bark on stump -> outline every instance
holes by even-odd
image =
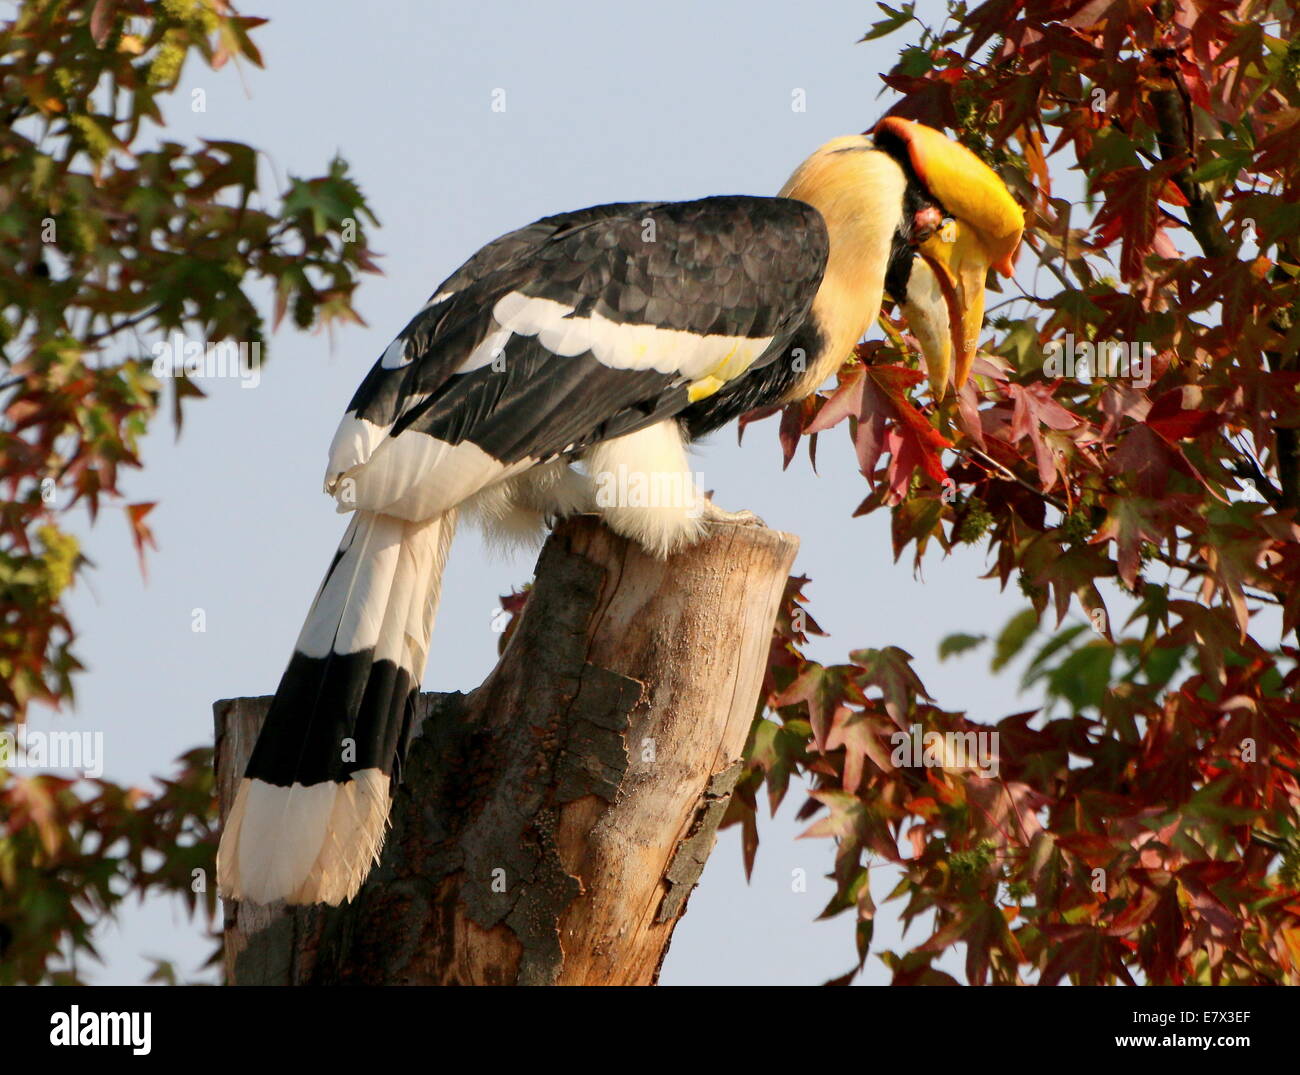
[[[588,516],[561,524],[542,549],[530,598],[498,666],[471,694],[423,694],[383,854],[354,903],[337,908],[225,903],[226,980],[238,984],[652,984],[707,857],[740,768],[739,760],[758,701],[774,620],[798,544],[792,536],[757,526],[723,525],[698,545],[665,561],[656,561]],[[270,698],[244,698],[216,702],[216,766],[223,823]],[[434,633],[434,668],[439,636],[455,626],[444,621]]]

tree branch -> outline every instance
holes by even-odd
[[[1189,203],[1187,213],[1190,230],[1205,254],[1211,257],[1225,257],[1233,254],[1233,245],[1223,226],[1213,199],[1202,185],[1193,179],[1196,160],[1195,135],[1189,91],[1175,61],[1173,50],[1157,49],[1153,53],[1169,83],[1167,87],[1151,90],[1149,96],[1156,123],[1157,141],[1164,161],[1184,159],[1185,163],[1171,177]]]

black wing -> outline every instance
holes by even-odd
[[[763,372],[784,350],[808,313],[825,267],[828,243],[823,220],[811,206],[790,199],[726,196],[679,203],[621,203],[547,218],[493,241],[450,277],[377,362],[355,394],[331,454],[331,478],[354,473],[364,483],[368,460],[378,464],[384,444],[422,435],[445,445],[471,444],[502,465],[546,460],[679,413],[722,390],[734,397],[741,378],[771,379]]]

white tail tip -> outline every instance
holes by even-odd
[[[333,906],[355,897],[382,848],[389,810],[390,777],[376,768],[356,771],[347,782],[281,787],[256,779],[242,779],[234,803],[227,818],[217,857],[218,888],[224,898],[269,903],[282,900],[292,904],[326,903]]]

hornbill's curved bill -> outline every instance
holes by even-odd
[[[400,774],[452,535],[462,512],[496,536],[536,535],[547,521],[578,511],[597,511],[607,525],[661,557],[696,540],[720,513],[693,486],[686,445],[747,411],[803,398],[819,389],[877,318],[885,291],[901,305],[923,352],[936,396],[966,379],[975,353],[988,268],[1010,275],[1024,216],[999,179],[975,155],[932,128],[889,117],[872,134],[835,139],[802,163],[777,197],[725,196],[686,202],[609,204],[545,218],[489,243],[446,280],[374,364],[347,408],[331,447],[324,486],[351,521],[299,635],[226,822],[218,856],[218,884],[226,898],[335,904],[355,896],[382,844],[392,789]],[[626,496],[625,474],[672,496]]]
[[[888,117],[875,128],[874,143],[902,157],[916,181],[939,205],[923,207],[916,219],[922,229],[912,263],[913,280],[895,298],[903,308],[909,327],[920,343],[936,395],[943,396],[948,384],[953,355],[957,356],[953,378],[958,388],[966,381],[974,359],[983,318],[985,279],[990,266],[1003,276],[1011,277],[1023,227],[1023,213],[994,171],[968,149],[931,127],[898,117]],[[939,206],[952,217],[944,225]]]

